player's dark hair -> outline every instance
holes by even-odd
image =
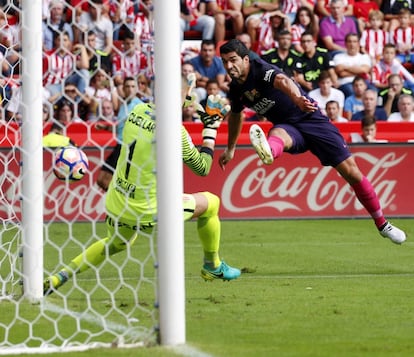
[[[231,39],[220,47],[220,54],[226,54],[232,52],[236,52],[236,54],[243,58],[249,55],[249,51],[245,45],[239,40],[235,39]]]

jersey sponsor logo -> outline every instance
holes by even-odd
[[[274,71],[273,69],[269,69],[271,70],[267,70],[265,73],[264,77],[264,81],[271,82],[271,77]]]
[[[252,106],[252,109],[257,113],[262,115],[266,114],[267,111],[274,106],[275,106],[275,101],[271,100],[267,98],[262,98],[261,101]]]
[[[248,99],[253,102],[254,100],[260,96],[260,94],[256,89],[252,89],[254,90],[244,92],[244,96]]]

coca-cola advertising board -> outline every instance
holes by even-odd
[[[250,146],[240,146],[236,152],[235,157],[222,172],[217,162],[219,156],[224,150],[220,146],[216,151],[212,170],[208,177],[198,177],[184,167],[184,186],[186,192],[211,191],[221,198],[220,216],[224,219],[267,219],[290,218],[325,218],[368,217],[367,213],[357,200],[351,188],[333,168],[321,166],[317,158],[309,153],[297,155],[284,154],[271,165],[264,165]],[[379,197],[385,213],[388,217],[414,217],[414,192],[411,181],[414,176],[414,145],[407,144],[355,145],[351,149],[362,171],[372,183]],[[110,152],[110,147],[103,152],[96,148],[83,148],[89,159],[90,173],[79,182],[69,184],[56,179],[52,171],[53,154],[45,149],[43,178],[44,186],[44,217],[46,221],[76,220],[81,221],[104,220],[104,193],[96,186],[96,178],[104,159]],[[0,219],[20,219],[21,215],[21,183],[18,179],[21,169],[19,151],[7,149],[0,151],[1,192]]]

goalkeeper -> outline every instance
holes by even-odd
[[[140,235],[149,235],[156,225],[154,218],[157,212],[156,187],[156,178],[154,174],[156,166],[155,148],[153,144],[155,137],[155,113],[153,104],[141,103],[136,105],[127,118],[123,134],[123,142],[119,159],[106,196],[106,212],[107,237],[100,240],[90,246],[56,274],[44,279],[44,295],[48,295],[65,283],[74,274],[80,273],[92,266],[97,266],[109,255],[113,255],[126,249],[127,245],[132,245]],[[201,270],[201,276],[206,280],[222,279],[229,280],[238,278],[241,273],[239,269],[231,267],[219,258],[220,234],[220,222],[218,214],[220,201],[217,196],[209,192],[198,192],[191,194],[183,194],[184,221],[197,217],[197,229],[204,253],[204,263]],[[224,116],[229,112],[230,108],[220,96],[209,96],[205,112],[198,110],[201,120],[204,124],[202,148],[198,151],[184,126],[181,131],[183,162],[197,175],[204,176],[208,174],[211,168],[217,130]],[[191,105],[193,100],[187,98],[184,105]]]

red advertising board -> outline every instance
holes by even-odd
[[[235,159],[227,165],[226,170],[222,171],[216,162],[223,148],[218,148],[215,154],[215,161],[210,175],[206,177],[197,177],[185,167],[184,172],[184,186],[186,192],[211,191],[221,198],[220,216],[224,219],[267,219],[292,218],[367,217],[367,213],[356,199],[348,184],[331,167],[322,167],[317,159],[309,153],[298,155],[284,154],[270,166],[264,166],[250,146],[240,146],[237,151]],[[371,181],[377,192],[386,215],[390,217],[414,217],[414,191],[412,187],[412,177],[414,177],[414,144],[389,144],[377,145],[367,145],[353,146],[352,150],[362,171]],[[44,152],[44,217],[46,221],[74,220],[85,221],[104,219],[104,194],[96,185],[96,177],[104,158],[109,154],[109,148],[104,152],[96,148],[84,148],[90,162],[90,174],[77,183],[68,184],[57,180],[52,173],[52,156],[50,152]],[[18,179],[21,170],[19,150],[1,149],[0,154],[1,190],[0,195],[0,219],[13,219],[14,215],[19,219],[21,215],[21,184]]]

